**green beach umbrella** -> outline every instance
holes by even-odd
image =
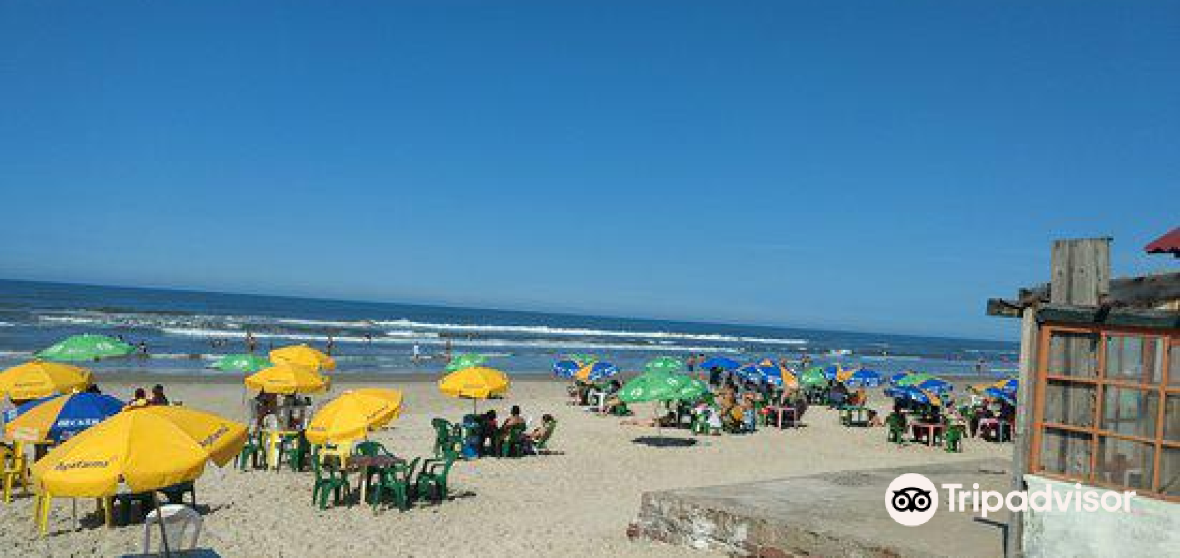
[[[39,358],[56,361],[86,361],[104,358],[126,356],[134,351],[133,347],[125,342],[108,336],[89,334],[72,336],[35,354]]]
[[[898,386],[910,386],[920,384],[928,380],[937,379],[934,375],[926,373],[913,372],[893,383]]]
[[[663,356],[652,359],[645,365],[645,369],[649,372],[679,372],[684,370],[685,366],[682,360],[674,357]]]
[[[451,372],[467,368],[478,366],[484,363],[488,359],[485,355],[473,353],[462,353],[454,356],[445,368],[446,372]]]
[[[709,387],[705,382],[699,379],[687,376],[678,376],[687,379],[687,383],[681,388],[676,399],[683,401],[697,401],[709,392]]]
[[[229,372],[253,373],[273,366],[270,360],[261,356],[250,354],[230,354],[222,357],[212,366],[216,369]]]
[[[704,391],[695,394],[697,398],[708,389],[702,385],[697,387],[691,382],[695,379],[686,376],[664,371],[657,370],[644,373],[632,379],[624,384],[619,393],[620,400],[627,403],[631,403],[651,401],[668,401],[692,398],[695,391],[704,387]]]
[[[580,354],[568,354],[567,358],[576,362],[583,366],[595,363],[600,358],[596,355],[585,353]]]
[[[804,386],[810,387],[825,386],[827,385],[827,380],[823,368],[818,366],[809,368],[802,372],[799,378],[799,383]]]

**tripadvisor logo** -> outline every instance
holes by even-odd
[[[1081,484],[1075,484],[1072,490],[1054,490],[1050,484],[1034,491],[1012,491],[1005,493],[987,490],[979,491],[979,484],[973,484],[971,490],[964,490],[963,484],[943,483],[940,487],[947,492],[946,505],[948,511],[955,512],[971,511],[979,513],[985,519],[989,514],[1006,509],[1014,512],[1031,511],[1073,511],[1096,512],[1100,509],[1109,512],[1130,512],[1130,499],[1137,494],[1133,491],[1117,492],[1108,490],[1084,489]],[[939,506],[939,491],[931,480],[921,474],[905,473],[893,480],[887,489],[885,499],[887,512],[897,523],[908,526],[918,526],[927,522],[933,517]]]
[[[937,510],[939,501],[938,492],[933,482],[923,475],[911,473],[907,473],[898,477],[891,482],[886,492],[886,508],[890,516],[900,524],[908,526],[922,525],[931,519]]]

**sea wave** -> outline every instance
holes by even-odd
[[[490,333],[509,333],[534,335],[637,338],[670,339],[721,342],[798,345],[804,345],[809,342],[804,339],[734,336],[717,334],[697,334],[676,332],[612,330],[581,328],[564,328],[545,326],[521,325],[495,325],[418,322],[404,319],[388,321],[374,321],[379,325],[406,327],[416,329],[428,329],[433,330]]]
[[[551,340],[507,339],[479,338],[441,338],[437,336],[405,337],[374,337],[370,339],[358,336],[333,336],[335,343],[415,345],[442,346],[448,343],[455,347],[490,347],[546,349],[559,350],[605,350],[651,352],[716,353],[737,353],[741,351],[731,347],[709,346],[689,346],[685,345],[665,346],[607,343],[571,340],[567,342]],[[223,337],[242,338],[242,332],[236,331],[196,328],[161,328],[164,334],[195,337]],[[259,339],[281,339],[295,341],[305,341],[322,342],[327,338],[323,335],[309,334],[289,332],[257,332],[252,335]]]
[[[294,334],[315,332],[321,336],[339,329],[344,335],[373,332],[374,338],[378,335],[418,339],[426,337],[442,337],[448,334],[510,335],[526,337],[576,337],[644,340],[650,342],[678,344],[685,341],[710,343],[803,346],[809,344],[807,339],[661,331],[641,331],[536,325],[468,324],[405,320],[326,320],[256,315],[141,313],[135,312],[104,312],[92,310],[66,310],[62,311],[41,311],[36,316],[38,321],[54,325],[58,324],[130,328],[234,330],[234,335],[242,335],[241,331],[249,330],[255,333],[283,333],[287,330],[296,330]]]

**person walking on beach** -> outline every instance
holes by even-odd
[[[251,332],[247,331],[246,333],[245,342],[247,349],[247,353],[254,353],[257,347],[257,343],[254,337]]]
[[[412,347],[412,360],[414,364],[418,364],[421,358],[420,351],[420,347],[416,342]]]
[[[326,354],[330,356],[331,355],[335,345],[333,336],[329,334],[327,338],[326,349]]]

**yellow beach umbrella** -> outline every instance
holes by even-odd
[[[0,396],[5,395],[14,400],[29,400],[84,389],[91,384],[91,372],[81,367],[61,363],[38,361],[32,361],[8,369],[0,374]]]
[[[306,431],[307,438],[310,443],[317,444],[355,440],[365,437],[368,431],[386,425],[400,414],[403,393],[396,389],[366,388],[346,392],[323,407],[312,419]]]
[[[505,393],[510,386],[510,382],[506,374],[499,370],[487,367],[470,367],[450,373],[439,381],[439,389],[443,394],[454,397],[478,399],[484,399]]]
[[[47,494],[72,497],[100,497],[113,495],[122,481],[132,492],[142,492],[193,480],[203,472],[207,460],[222,466],[239,453],[246,440],[246,426],[211,413],[175,406],[149,406],[127,409],[80,433],[52,450],[32,467],[35,485]]]
[[[125,410],[78,434],[51,451],[31,468],[38,497],[38,520],[44,532],[52,497],[87,497],[102,498],[114,495],[122,482],[133,493],[145,492],[196,479],[202,474],[209,460],[222,467],[241,451],[247,437],[247,430],[244,425],[213,414],[175,406],[151,406]]]
[[[271,361],[276,364],[290,364],[309,367],[319,370],[333,370],[337,367],[334,359],[326,353],[302,344],[283,347],[270,351],[269,356]]]
[[[269,393],[281,394],[312,393],[323,391],[329,385],[329,380],[317,372],[314,368],[285,364],[280,364],[263,370],[245,378],[244,382],[247,387]]]
[[[794,372],[785,368],[781,368],[782,371],[783,387],[791,389],[798,389],[800,385],[798,379],[798,378]]]

